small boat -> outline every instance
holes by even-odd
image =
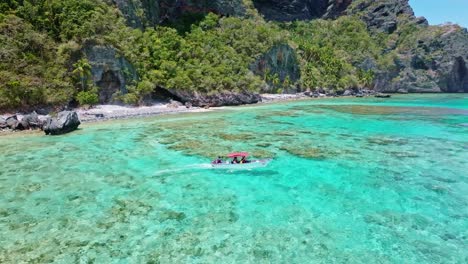
[[[236,152],[234,153],[229,153],[226,157],[233,160],[224,160],[220,157],[212,162],[211,163],[212,168],[217,169],[242,170],[248,170],[252,169],[265,167],[271,162],[271,158],[267,159],[251,160],[246,160],[250,153],[244,152]]]

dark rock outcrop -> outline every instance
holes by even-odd
[[[43,129],[46,135],[59,135],[71,132],[77,129],[81,123],[79,119],[78,114],[74,111],[63,111],[58,113],[57,117],[53,118],[49,118],[44,125]]]
[[[123,56],[119,55],[116,49],[111,46],[98,45],[91,43],[86,43],[84,50],[83,50],[91,65],[91,71],[94,84],[99,87],[99,103],[108,103],[113,101],[113,95],[117,93],[125,94],[127,92],[126,87],[126,83],[137,78],[137,74],[134,68]]]
[[[7,118],[6,121],[7,127],[13,130],[21,129],[22,127],[19,121],[18,120],[16,115],[15,115]]]
[[[263,92],[275,93],[277,89],[281,88],[285,92],[290,92],[294,93],[299,91],[291,85],[295,83],[300,79],[300,69],[299,62],[297,58],[295,50],[288,45],[284,44],[282,45],[278,45],[272,48],[255,62],[251,67],[254,73],[261,76],[269,85]],[[278,83],[274,83],[274,78],[278,78]]]
[[[291,1],[279,0],[253,0],[255,8],[268,20],[281,21],[310,20],[316,18],[332,18],[339,15],[351,4],[352,0],[295,0]]]
[[[42,124],[43,125],[39,118],[38,114],[35,112],[32,113],[24,116],[23,117],[20,122],[24,130],[25,129],[35,129],[42,128]]]
[[[113,2],[123,14],[130,26],[137,28],[151,27],[160,24],[175,21],[187,14],[206,14],[211,12],[223,15],[233,15],[240,16],[244,15],[246,10],[242,0],[212,0],[208,1],[204,0],[113,0]]]
[[[405,16],[410,19],[414,20],[416,24],[428,25],[426,18],[416,18],[408,0],[360,0],[352,7],[346,10],[346,14],[351,15],[358,15],[368,25],[369,29],[390,34],[396,31],[399,25],[399,17]]]
[[[203,107],[207,106],[211,107],[224,106],[231,106],[247,104],[252,104],[260,102],[261,98],[259,94],[255,94],[250,92],[231,92],[225,91],[214,94],[208,94],[190,91],[174,90],[170,91],[176,98],[180,99],[183,103],[188,104],[192,106],[199,107]]]
[[[380,91],[389,92],[468,92],[468,34],[467,30],[455,25],[447,25],[445,26],[429,27],[427,30],[437,31],[437,34],[430,34],[426,37],[419,39],[417,45],[410,49],[399,53],[395,68],[391,71],[379,72],[375,83],[375,88]]]

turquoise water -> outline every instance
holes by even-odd
[[[39,133],[0,136],[0,263],[246,263],[468,263],[468,94],[456,95],[415,95],[397,96],[389,100],[375,99],[330,99],[230,108],[208,113],[174,115],[83,125],[79,131],[60,137],[46,137]],[[257,157],[275,157],[268,168],[237,172],[211,170],[205,165],[216,155],[237,150],[250,151]]]

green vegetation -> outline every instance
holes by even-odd
[[[302,89],[321,89],[338,92],[350,88],[370,87],[375,75],[375,65],[384,70],[395,66],[395,53],[382,51],[383,44],[394,40],[395,36],[371,34],[361,20],[355,17],[346,16],[335,20],[317,20],[310,22],[278,23],[266,22],[253,9],[248,8],[245,17],[221,17],[211,13],[205,16],[199,14],[183,15],[180,19],[160,26],[135,29],[128,26],[121,12],[107,0],[26,0],[22,1],[8,0],[0,5],[0,110],[62,105],[74,100],[82,104],[96,104],[99,98],[99,89],[92,81],[92,65],[86,57],[84,49],[88,43],[111,46],[135,67],[138,78],[131,78],[127,86],[128,94],[116,94],[112,97],[125,103],[141,104],[150,97],[156,87],[206,93],[215,93],[221,91],[258,91],[268,83],[273,84],[278,93],[298,85],[287,78],[281,81],[278,76],[257,76],[250,71],[251,65],[263,54],[276,45],[287,44],[296,49],[300,63],[301,77],[299,84]],[[411,35],[419,29],[413,25],[407,25],[401,30],[397,45],[401,48],[415,42]],[[247,7],[251,6],[252,2],[245,0]],[[144,16],[143,11],[138,11],[139,16]]]

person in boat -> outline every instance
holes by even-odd
[[[234,157],[234,158],[231,162],[231,164],[239,164],[240,162],[238,159],[238,157]]]
[[[244,156],[243,156],[240,162],[242,164],[246,163],[250,163],[250,161],[245,159],[247,158]]]
[[[219,164],[223,163],[223,161],[219,155],[218,158],[211,163],[215,164]]]

